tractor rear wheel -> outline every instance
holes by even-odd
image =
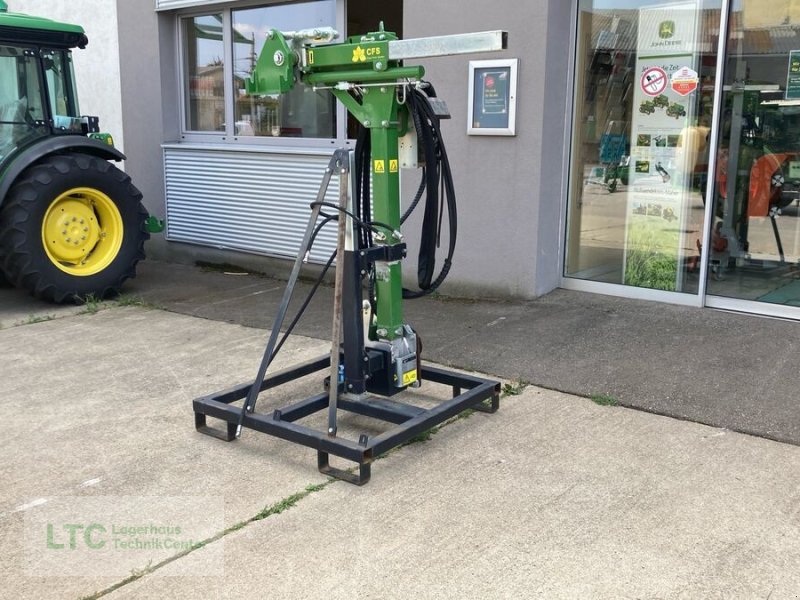
[[[141,203],[142,195],[132,184],[129,176],[106,161],[89,155],[75,153],[48,157],[25,171],[10,190],[0,216],[0,255],[4,256],[4,271],[9,280],[40,298],[57,302],[84,301],[89,297],[100,299],[116,294],[125,280],[135,276],[135,266],[144,256],[144,241],[149,238],[145,224],[148,215]]]

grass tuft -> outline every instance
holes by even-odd
[[[618,406],[619,402],[617,398],[609,395],[599,394],[590,395],[590,399],[596,404],[602,406]]]

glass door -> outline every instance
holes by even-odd
[[[800,124],[800,4],[794,0],[734,0],[729,20],[722,100],[719,112],[720,140],[713,182],[714,187],[711,229],[705,241],[708,245],[707,284],[708,304],[799,317],[800,311],[786,308],[800,306]]]
[[[711,127],[713,116],[721,10],[721,0],[580,0],[577,15],[577,53],[575,69],[575,101],[565,266],[565,287],[619,293],[629,296],[687,298],[686,303],[701,304],[700,256],[704,227]]]

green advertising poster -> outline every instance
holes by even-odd
[[[800,99],[800,50],[792,50],[789,54],[789,60],[787,80],[785,97],[787,100],[792,99]]]

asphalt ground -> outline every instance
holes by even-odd
[[[408,301],[405,306],[407,318],[423,339],[425,358],[441,364],[484,372],[579,396],[607,396],[624,406],[800,445],[800,326],[797,322],[563,290],[558,290],[538,299],[521,303],[439,297]],[[233,274],[190,266],[148,261],[141,265],[138,278],[127,284],[125,293],[177,313],[261,328],[270,328],[285,288],[285,282],[259,275]],[[294,332],[316,339],[330,339],[332,287],[322,286]],[[311,285],[303,282],[295,292],[293,308],[304,298]]]

